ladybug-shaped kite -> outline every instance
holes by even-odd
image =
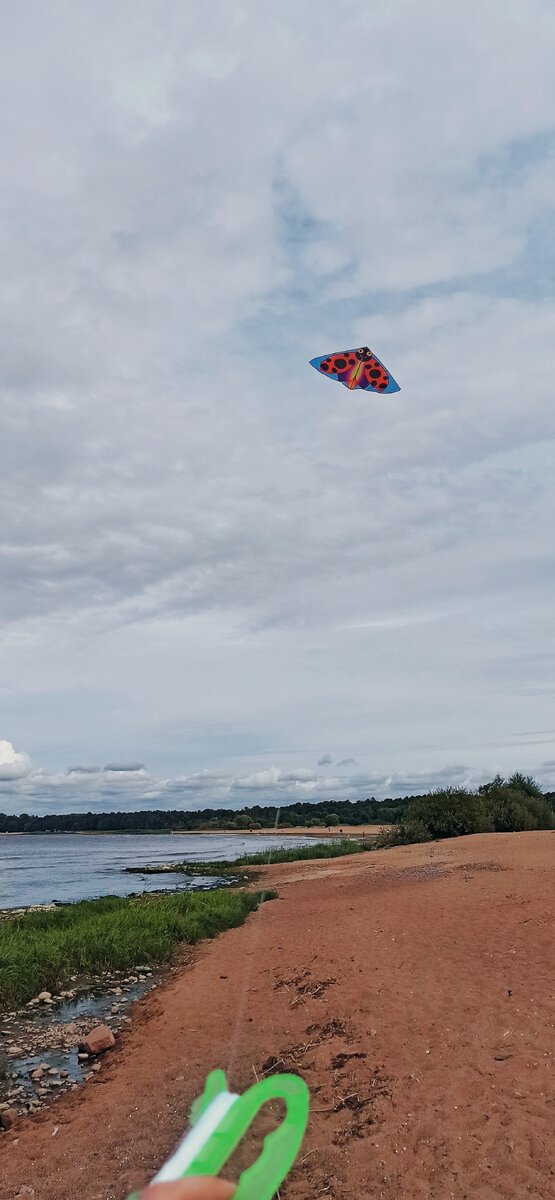
[[[380,361],[368,347],[361,347],[356,349],[336,353],[313,359],[310,364],[321,373],[341,383],[350,390],[361,389],[384,394],[400,391],[399,386]]]

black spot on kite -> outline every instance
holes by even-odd
[[[371,369],[369,373],[372,378],[376,378],[380,377],[381,373],[382,372],[378,369]]]
[[[347,362],[345,358],[338,357],[340,358],[336,358],[334,365],[336,369],[342,371],[347,367]]]
[[[353,358],[349,358],[349,365],[355,365],[356,360]]]
[[[386,382],[383,382],[379,384],[379,388],[382,390],[386,389],[388,385],[387,384]]]
[[[327,372],[329,369],[329,364],[328,364],[324,362],[324,363],[321,364],[320,369],[323,371]]]

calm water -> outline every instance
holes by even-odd
[[[257,835],[251,836],[236,834],[207,836],[197,835],[86,835],[57,834],[53,835],[0,835],[0,909],[54,901],[69,901],[109,894],[120,895],[147,890],[200,888],[214,886],[215,878],[199,876],[188,878],[178,874],[150,876],[124,873],[124,867],[187,860],[198,862],[221,859],[233,859],[247,853],[309,843],[311,839]]]

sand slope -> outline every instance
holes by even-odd
[[[192,967],[181,969],[140,1007],[140,1015],[122,1046],[93,1082],[0,1139],[0,1200],[13,1200],[22,1184],[36,1200],[121,1200],[132,1187],[147,1180],[185,1127],[189,1105],[212,1066],[231,1066],[233,1084],[243,1088],[274,1064],[301,1070],[312,1090],[312,1119],[301,1161],[281,1195],[292,1198],[375,1196],[387,1200],[555,1197],[553,1058],[555,1047],[555,835],[547,833],[484,836],[341,859],[270,867],[265,876],[281,893],[240,928],[199,949]]]

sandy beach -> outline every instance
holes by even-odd
[[[553,903],[555,895],[555,836],[547,832],[480,836],[340,859],[269,866],[263,878],[280,896],[262,906],[244,925],[185,955],[158,990],[135,1007],[134,1022],[95,1078],[38,1116],[26,1119],[0,1138],[0,1200],[23,1196],[39,1200],[123,1200],[132,1188],[147,1182],[186,1127],[188,1109],[210,1068],[228,1067],[232,1085],[242,1090],[269,1069],[298,1069],[311,1088],[312,1109],[309,1132],[298,1163],[281,1195],[292,1199],[370,1196],[385,1200],[487,1200],[555,1197],[555,1154],[552,1135],[555,1010]]]

